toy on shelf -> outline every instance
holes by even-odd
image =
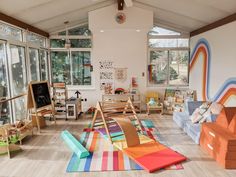
[[[146,102],[147,110],[147,114],[151,114],[150,113],[151,110],[155,110],[160,111],[160,114],[164,113],[163,112],[163,104],[161,102],[157,92],[147,92],[146,95]]]
[[[184,102],[187,101],[195,101],[196,99],[196,91],[187,89],[188,90],[184,89],[180,90],[181,89],[171,89],[169,88],[165,90],[164,103],[164,112],[172,115],[173,111],[178,111],[182,112],[184,108]]]

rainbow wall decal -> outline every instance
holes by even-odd
[[[210,73],[211,65],[211,53],[209,44],[207,40],[202,38],[197,43],[191,55],[190,62],[190,74],[193,69],[197,60],[200,58],[199,55],[202,54],[203,58],[203,69],[202,88],[202,99],[204,100],[220,102],[220,103],[225,104],[228,99],[232,96],[236,96],[236,78],[234,77],[227,79],[212,99],[210,96],[210,91],[209,86],[211,76],[210,78],[211,71]]]

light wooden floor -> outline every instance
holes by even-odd
[[[58,121],[56,126],[52,124],[45,129],[43,129],[41,135],[36,135],[31,138],[27,138],[23,143],[23,152],[16,154],[16,156],[11,159],[5,157],[0,157],[0,177],[73,177],[78,176],[82,177],[84,176],[91,177],[96,176],[103,177],[129,177],[144,176],[179,177],[236,177],[236,170],[225,170],[222,168],[204,152],[200,148],[199,146],[194,144],[192,140],[180,129],[174,123],[171,116],[161,116],[153,113],[150,117],[155,123],[158,128],[167,141],[171,148],[176,150],[189,158],[189,160],[183,164],[185,169],[181,170],[162,170],[152,174],[147,173],[146,171],[142,171],[102,172],[70,173],[65,173],[68,162],[71,156],[71,152],[61,140],[59,135],[62,130],[66,129],[70,131],[74,134],[79,135],[84,127],[90,119],[85,117],[76,121],[73,120],[67,121],[62,120]],[[142,117],[146,117],[144,114]]]

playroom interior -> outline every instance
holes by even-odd
[[[236,57],[236,0],[63,0],[0,0],[0,177],[36,177],[115,176],[119,177],[124,176],[199,177],[236,177]]]

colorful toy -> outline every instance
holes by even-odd
[[[105,136],[113,145],[124,153],[138,164],[144,169],[149,172],[153,172],[159,169],[164,168],[169,166],[186,160],[186,157],[176,152],[148,137],[142,134],[142,127],[141,123],[136,114],[132,103],[129,98],[128,102],[123,103],[117,102],[98,102],[93,120],[91,125],[91,130],[94,130],[94,127],[103,125],[106,128],[102,134],[106,133]],[[134,116],[131,124],[130,116],[126,115],[127,110],[129,105]],[[100,121],[96,120],[98,117],[98,112],[102,116]],[[137,128],[141,128],[141,130]]]
[[[90,154],[86,148],[69,132],[66,130],[61,133],[61,137],[71,149],[78,157],[79,158],[83,158],[89,156]]]

